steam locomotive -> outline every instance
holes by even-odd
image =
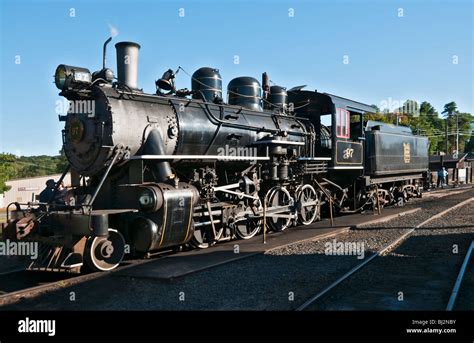
[[[428,169],[428,142],[426,138],[413,135],[409,128],[364,120],[364,114],[376,112],[372,106],[330,94],[304,90],[304,86],[288,89],[271,84],[265,72],[261,83],[252,77],[236,77],[227,86],[227,103],[223,100],[221,76],[216,68],[199,68],[191,77],[192,89],[175,89],[176,72],[170,69],[156,82],[157,94],[146,94],[138,86],[138,62],[140,45],[132,42],[116,43],[117,76],[104,64],[108,39],[104,45],[103,69],[92,73],[86,68],[58,65],[54,81],[64,97],[73,105],[68,113],[58,118],[66,124],[62,134],[64,151],[70,164],[57,184],[70,172],[73,185],[61,201],[10,205],[3,238],[39,242],[41,247],[40,257],[29,264],[28,269],[79,272],[83,266],[100,272],[116,268],[127,253],[145,256],[157,251],[187,247],[207,248],[219,242],[238,238],[247,240],[263,230],[282,231],[294,225],[308,225],[320,219],[322,213],[333,215],[376,209],[395,203],[401,205],[410,197],[421,195]]]

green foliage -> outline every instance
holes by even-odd
[[[447,117],[448,131],[451,135],[448,136],[449,146],[455,149],[456,143],[456,135],[454,134],[456,131],[456,119],[458,120],[459,132],[459,152],[469,152],[473,149],[469,150],[465,149],[467,144],[471,138],[472,132],[471,124],[474,123],[474,117],[469,113],[453,113]]]
[[[398,114],[394,113],[365,113],[365,120],[374,120],[392,124],[396,124],[398,115],[398,121],[400,125],[409,126],[415,134],[427,136],[430,142],[430,155],[440,151],[446,152],[446,124],[448,127],[448,153],[452,153],[455,149],[456,135],[456,117],[459,121],[459,151],[470,152],[474,150],[474,141],[473,130],[474,116],[468,113],[458,113],[456,102],[451,102],[445,105],[442,113],[445,114],[445,118],[440,117],[435,108],[428,101],[423,101],[420,105],[412,100],[407,100],[402,107],[398,108]]]
[[[7,181],[13,177],[15,175],[15,171],[14,162],[16,158],[14,155],[10,154],[2,154],[4,153],[0,154],[0,193],[2,193],[8,190],[8,188],[5,183]]]
[[[8,190],[5,182],[12,179],[49,175],[63,172],[68,163],[64,154],[61,150],[59,156],[48,156],[44,155],[38,156],[20,156],[20,157],[7,153],[0,153],[0,194]]]
[[[453,114],[457,112],[457,106],[455,102],[451,102],[449,103],[444,105],[444,111],[443,109],[442,114],[446,114],[449,115]]]
[[[60,155],[56,157],[59,157],[56,163],[56,170],[60,173],[64,172],[69,163],[67,159],[63,148],[61,148],[60,152],[59,150]]]
[[[364,120],[370,120],[382,122],[392,124],[396,123],[395,122],[393,116],[393,114],[389,113],[366,113],[364,116]],[[395,119],[396,121],[396,116]]]
[[[474,133],[473,135],[471,135],[470,139],[467,143],[466,141],[465,152],[474,152]]]
[[[426,101],[423,101],[420,105],[420,113],[423,113],[429,115],[438,115],[436,110],[435,109],[431,104]]]

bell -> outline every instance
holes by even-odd
[[[161,89],[163,90],[170,91],[174,89],[174,84],[173,80],[175,76],[174,72],[170,69],[163,74],[162,78],[156,81],[156,86]]]

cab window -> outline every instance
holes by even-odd
[[[346,110],[341,108],[337,108],[336,113],[336,136],[340,138],[349,138],[350,136],[350,115],[349,111]]]

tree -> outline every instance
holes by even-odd
[[[63,148],[61,148],[61,150],[59,152],[58,160],[56,164],[56,172],[59,173],[63,173],[69,163],[67,159]]]
[[[434,107],[427,101],[422,101],[419,107],[419,116],[415,121],[414,117],[410,125],[415,132],[419,131],[419,133],[423,135],[428,136],[430,144],[430,148],[429,153],[432,154],[445,149],[444,139],[444,135],[445,123],[443,119],[438,116],[438,113]]]
[[[473,127],[471,132],[471,136],[469,141],[466,143],[465,150],[463,150],[467,153],[472,152],[474,152],[474,127]]]
[[[448,127],[448,140],[450,147],[456,147],[456,140],[459,135],[459,141],[458,152],[462,152],[470,149],[470,145],[468,143],[472,134],[472,128],[471,126],[474,121],[474,117],[469,113],[461,113],[458,111],[456,103],[453,101],[444,105],[444,109],[442,113],[445,114],[446,120],[446,124]],[[450,149],[453,151],[456,149]]]
[[[0,194],[3,193],[8,190],[8,188],[5,182],[15,176],[16,171],[15,164],[16,158],[14,155],[10,154],[1,153],[0,156]]]
[[[457,106],[455,102],[454,101],[449,103],[448,103],[444,105],[444,111],[443,109],[442,114],[451,115],[457,113]]]
[[[437,113],[434,107],[428,102],[427,101],[423,101],[420,105],[420,114],[422,113],[428,115],[437,115]]]
[[[62,149],[59,156],[49,156],[45,155],[37,156],[20,156],[20,157],[7,153],[0,153],[0,193],[7,191],[6,182],[14,178],[24,178],[62,173],[65,169],[68,163],[68,162]]]
[[[375,108],[376,112],[374,113],[380,113],[380,109],[377,105],[373,104],[371,106]]]
[[[459,129],[459,152],[468,152],[472,151],[472,148],[469,148],[469,142],[473,132],[472,127],[472,123],[474,123],[474,117],[469,113],[458,113]],[[452,140],[455,141],[455,135],[452,135]]]

